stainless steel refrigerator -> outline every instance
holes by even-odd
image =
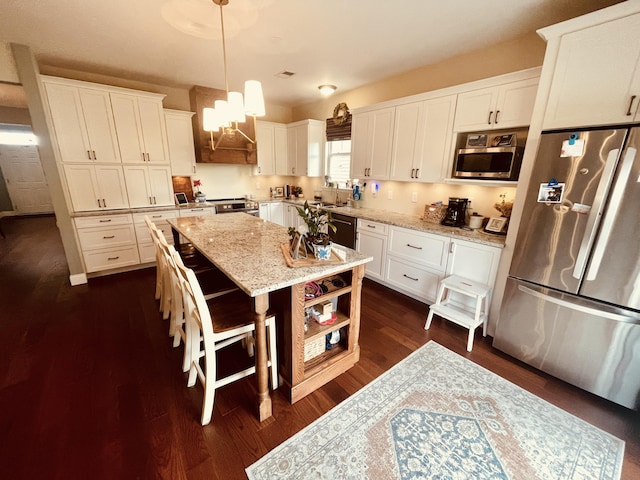
[[[528,189],[493,346],[539,369],[593,393],[635,410],[640,410],[640,152],[640,127],[543,132]]]

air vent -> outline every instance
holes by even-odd
[[[291,77],[295,75],[295,73],[293,72],[287,71],[285,70],[275,74],[276,77],[286,79]]]

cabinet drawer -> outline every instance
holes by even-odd
[[[159,211],[139,213],[133,213],[133,223],[139,224],[138,223],[146,225],[144,218],[147,216],[154,223],[160,222],[169,219],[178,217],[178,212],[175,210],[166,210],[162,211]]]
[[[124,225],[120,226],[107,228],[96,228],[78,229],[78,236],[80,241],[81,247],[83,251],[105,248],[127,246],[131,245],[136,246],[136,239],[133,225]]]
[[[83,217],[76,217],[74,220],[77,228],[98,227],[103,227],[115,225],[124,225],[133,223],[131,214],[117,214],[115,215],[102,215]]]
[[[387,235],[388,231],[388,225],[386,224],[376,222],[362,219],[358,219],[357,228],[359,232],[365,232],[374,233],[382,235]]]
[[[88,273],[139,264],[140,264],[137,246],[135,244],[127,247],[109,249],[105,249],[83,252],[83,255]]]
[[[215,213],[215,208],[211,207],[196,207],[187,209],[182,209],[178,212],[180,217],[186,217],[206,215]]]
[[[387,255],[387,260],[386,279],[388,283],[416,296],[422,300],[431,301],[435,301],[437,290],[440,280],[444,277],[444,273],[423,268],[396,258]]]
[[[135,226],[135,230],[138,243],[152,243],[153,241],[149,230],[146,224],[140,225],[139,224]],[[163,233],[166,240],[168,244],[173,245],[174,241],[172,232],[171,227],[168,223],[163,221],[164,222],[155,222],[156,227]]]
[[[388,249],[388,253],[444,272],[446,268],[450,239],[448,237],[409,230],[397,227],[391,227],[389,232]]]

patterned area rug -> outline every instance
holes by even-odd
[[[434,342],[430,342],[246,469],[250,480],[296,479],[472,479],[477,480],[492,479],[620,479],[624,447],[623,441],[567,413]]]

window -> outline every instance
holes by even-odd
[[[328,141],[326,146],[327,158],[326,170],[325,170],[333,183],[340,187],[345,187],[347,182],[350,178],[351,141],[352,140],[335,140],[333,141]]]

